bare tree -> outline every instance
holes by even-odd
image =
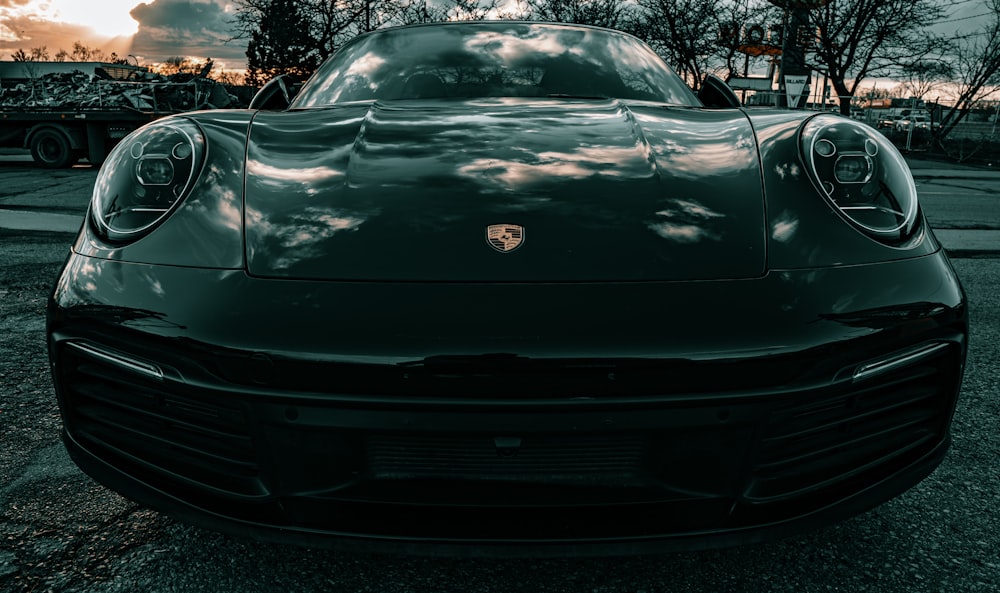
[[[969,35],[959,37],[953,40],[946,55],[951,59],[954,70],[958,74],[956,99],[953,107],[943,115],[941,128],[937,133],[937,142],[946,137],[969,112],[975,103],[1000,93],[1000,0],[988,0],[989,12],[979,30]]]
[[[818,38],[812,58],[807,60],[809,67],[827,76],[840,98],[840,110],[845,116],[850,113],[851,100],[863,81],[867,78],[894,73],[900,65],[934,52],[939,41],[927,33],[927,28],[945,15],[947,0],[833,0],[823,7],[810,12],[810,24],[818,29]]]
[[[710,72],[725,75],[745,74],[749,69],[752,51],[747,45],[746,30],[758,26],[765,31],[771,23],[779,22],[780,14],[774,6],[762,0],[637,0],[640,9],[631,31],[646,41],[694,88],[698,88],[705,75]]]
[[[252,86],[260,86],[276,75],[289,74],[304,78],[310,75],[320,63],[318,48],[310,34],[310,22],[305,14],[300,11],[300,3],[293,0],[245,0],[240,4],[237,16],[241,34],[245,34],[248,39],[246,54],[248,59],[246,77],[247,83]]]
[[[324,59],[333,53],[344,41],[373,26],[372,16],[379,14],[375,0],[345,0],[341,2],[331,2],[327,0],[237,0],[233,25],[236,39],[249,39],[248,62],[275,62],[267,68],[283,70],[295,70],[297,74],[309,74]],[[259,78],[254,74],[251,79]],[[251,53],[259,54],[255,58]]]
[[[903,93],[911,97],[923,98],[932,91],[940,87],[947,81],[951,80],[955,74],[954,69],[948,62],[937,59],[924,59],[901,65],[901,73],[905,80],[900,87]]]
[[[178,75],[179,74],[187,75],[192,78],[197,77],[207,77],[215,65],[212,58],[207,58],[206,62],[198,62],[182,56],[173,56],[167,58],[153,70],[159,74],[166,76]]]
[[[500,4],[499,0],[260,0],[237,0],[233,26],[235,39],[248,39],[248,83],[258,84],[277,73],[286,72],[308,75],[323,61],[337,51],[344,43],[362,33],[386,26],[450,20],[481,20],[489,18],[527,18],[528,12],[520,2]],[[600,0],[614,3],[620,0]]]
[[[714,0],[637,0],[643,12],[640,22],[636,22],[635,33],[646,41],[671,64],[685,81],[694,88],[698,88],[708,69],[707,57],[716,51],[718,31],[717,4]]]
[[[489,19],[510,20],[514,19],[525,20],[532,18],[532,12],[530,4],[525,0],[516,0],[512,2],[503,2],[499,0],[449,0],[444,6],[452,5],[445,12],[445,17],[437,20],[485,20]]]
[[[74,61],[79,62],[98,61],[103,62],[114,61],[118,59],[116,54],[112,53],[113,59],[107,55],[103,49],[84,45],[80,40],[74,42],[72,52],[60,48],[53,58],[58,62]]]
[[[27,52],[23,49],[19,49],[11,53],[12,60],[16,62],[26,62],[49,61],[49,54],[46,46],[30,48]]]
[[[748,75],[751,62],[756,58],[772,59],[764,50],[768,43],[751,43],[746,34],[752,27],[760,27],[766,38],[766,33],[773,25],[780,30],[781,24],[781,12],[777,7],[763,0],[732,0],[716,3],[714,22],[720,33],[716,51],[708,57],[712,62],[710,67],[729,76]],[[770,40],[780,49],[781,43],[779,39]]]
[[[73,62],[74,61],[82,62],[93,61],[105,61],[107,56],[103,50],[99,48],[93,48],[85,45],[79,41],[75,41],[73,45],[73,49],[70,55]]]
[[[630,14],[627,4],[621,0],[526,0],[530,10],[532,18],[543,21],[573,23],[599,26],[610,28],[621,28]]]

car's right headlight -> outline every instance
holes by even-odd
[[[800,134],[800,148],[805,166],[820,192],[844,218],[867,235],[890,245],[900,245],[912,236],[919,222],[917,193],[908,166],[896,148],[882,135],[867,125],[844,118],[830,115],[818,115],[804,122]]]
[[[97,178],[91,203],[91,217],[94,228],[103,239],[117,243],[132,241],[151,231],[175,209],[190,192],[205,160],[206,146],[204,134],[194,122],[180,116],[154,122],[134,132],[125,138],[111,151]]]

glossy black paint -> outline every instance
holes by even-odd
[[[764,272],[765,244],[761,177],[750,124],[743,112],[675,109],[616,101],[481,99],[465,101],[399,101],[257,116],[250,134],[246,199],[247,267],[253,276],[313,279],[463,281],[607,281],[703,279],[757,277]],[[524,246],[506,255],[486,247],[483,229],[497,223],[515,223],[526,229]]]
[[[753,541],[818,525],[870,508],[912,486],[941,462],[966,352],[967,310],[961,284],[921,215],[915,233],[897,247],[882,244],[846,222],[804,174],[797,141],[803,113],[706,109],[635,100],[524,96],[363,101],[282,112],[225,111],[189,114],[207,136],[207,160],[193,193],[153,232],[130,244],[109,245],[85,224],[49,302],[49,345],[68,449],[85,472],[139,501],[191,521],[242,534],[315,544],[347,541],[520,554],[636,550],[636,546],[695,547]],[[501,254],[485,241],[484,228],[498,222],[524,225],[524,244]]]
[[[238,270],[213,270],[125,263],[72,255],[50,311],[51,347],[70,450],[83,468],[102,481],[147,504],[204,525],[240,533],[317,543],[317,531],[349,540],[450,545],[458,543],[497,553],[559,553],[693,547],[751,541],[821,523],[868,508],[916,482],[943,456],[965,350],[966,315],[963,295],[947,260],[941,254],[869,266],[774,272],[760,279],[706,282],[505,284],[335,282],[258,279]],[[550,438],[569,440],[560,450],[572,453],[582,439],[648,451],[656,463],[624,478],[551,474],[553,484],[525,471],[501,479],[453,477],[410,479],[368,465],[375,438],[443,441],[453,447],[492,448],[496,438],[518,438],[528,459]],[[873,470],[853,469],[829,486],[810,478],[792,497],[772,492],[757,472],[767,441],[760,440],[791,405],[836,410],[835,402],[863,402],[870,391],[892,402],[874,428],[834,431],[838,439],[872,439],[886,451],[859,443],[845,449],[879,459]],[[947,345],[947,357],[875,380],[855,386],[851,376],[865,364],[922,343]],[[93,346],[159,367],[165,379],[153,380],[76,354],[69,344]],[[124,430],[123,418],[157,418],[155,433],[142,424]],[[873,415],[865,404],[850,403],[843,413]],[[230,433],[253,446],[233,454]],[[244,419],[223,429],[215,425],[230,414]],[[802,456],[799,445],[783,445],[789,455]],[[205,452],[192,459],[192,438]],[[596,516],[615,516],[615,524],[603,524]],[[905,411],[912,400],[924,402],[918,410]]]
[[[797,354],[863,339],[884,342],[879,346],[891,352],[917,340],[885,320],[932,326],[953,324],[964,316],[964,295],[944,255],[940,254],[872,265],[772,271],[760,279],[683,282],[591,283],[417,283],[299,281],[254,278],[242,270],[205,269],[126,263],[72,255],[57,285],[54,304],[61,320],[78,321],[77,313],[107,329],[109,337],[136,334],[204,347],[321,361],[389,364],[409,363],[438,355],[514,354],[535,358],[629,358],[723,360]],[[853,352],[853,344],[843,354],[859,362],[878,353]]]

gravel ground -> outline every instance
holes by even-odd
[[[434,591],[622,592],[795,592],[846,591],[923,593],[992,592],[1000,590],[1000,436],[998,429],[1000,380],[1000,259],[965,259],[954,262],[970,294],[973,334],[966,380],[954,424],[954,444],[943,465],[916,488],[870,512],[820,531],[768,544],[702,552],[626,558],[527,560],[469,560],[340,554],[245,541],[194,528],[141,508],[96,484],[72,466],[58,438],[59,422],[47,366],[44,342],[44,306],[47,293],[71,238],[66,235],[0,232],[0,404],[0,592],[257,592],[368,591],[381,593]]]

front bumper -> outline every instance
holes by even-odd
[[[575,553],[702,547],[754,541],[838,520],[881,503],[912,486],[941,463],[965,359],[967,327],[964,296],[943,254],[875,266],[779,273],[753,281],[618,285],[622,303],[609,303],[607,285],[498,286],[355,285],[264,281],[233,272],[164,268],[71,257],[50,306],[50,350],[68,447],[78,464],[101,482],[143,503],[197,524],[251,536],[305,543],[510,554]],[[517,326],[510,308],[496,307],[518,293],[534,296]],[[389,309],[366,297],[388,290],[408,306]],[[85,269],[92,283],[85,295],[72,280]],[[190,301],[161,298],[183,288]],[[504,329],[484,337],[480,328]]]

